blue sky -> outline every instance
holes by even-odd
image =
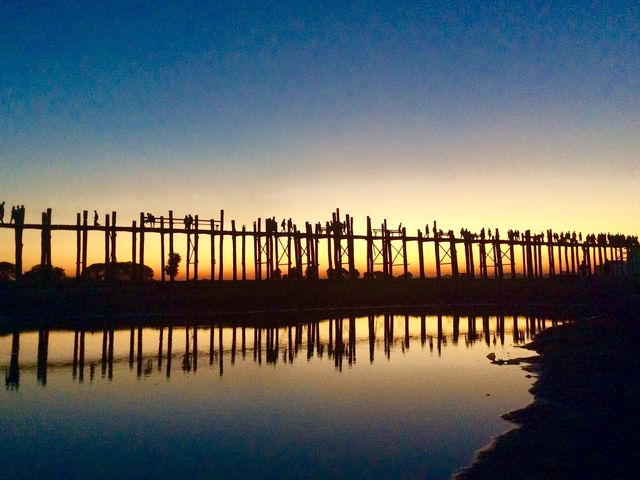
[[[71,222],[79,209],[117,210],[131,219],[140,211],[199,211],[206,217],[222,208],[245,223],[259,215],[322,219],[337,205],[357,215],[388,216],[419,225],[435,217],[454,227],[491,225],[622,230],[638,233],[637,219],[640,212],[637,168],[640,162],[640,7],[638,2],[175,2],[3,2],[0,8],[0,195],[8,204],[23,203],[34,216],[49,205]]]

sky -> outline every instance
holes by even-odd
[[[178,217],[190,212],[211,219],[223,208],[226,216],[248,226],[258,217],[294,218],[294,222],[325,221],[336,207],[354,216],[357,231],[363,231],[367,214],[377,223],[386,218],[414,230],[435,219],[446,229],[495,227],[640,233],[640,191],[640,4],[636,1],[571,2],[489,1],[385,2],[192,2],[186,0],[147,2],[1,2],[0,7],[0,202],[25,205],[27,221],[39,221],[41,210],[53,207],[55,223],[75,223],[75,213],[82,210],[114,211],[127,224],[143,211],[161,215],[172,209]],[[0,246],[2,257],[13,247]]]

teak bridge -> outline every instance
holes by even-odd
[[[141,213],[138,221],[132,221],[130,225],[117,225],[117,213],[105,214],[103,224],[99,224],[97,212],[90,224],[88,210],[77,214],[76,225],[53,224],[51,208],[42,213],[40,225],[24,223],[24,207],[17,209],[10,222],[0,224],[0,228],[13,229],[15,234],[15,278],[21,280],[23,273],[23,231],[38,229],[41,233],[41,264],[52,266],[51,236],[53,231],[71,231],[76,233],[76,278],[81,278],[87,268],[88,232],[104,232],[104,261],[106,267],[117,262],[117,234],[131,234],[131,264],[143,266],[145,261],[145,247],[153,234],[160,241],[161,282],[175,281],[175,271],[164,267],[174,255],[176,236],[187,243],[186,280],[198,280],[200,236],[210,236],[211,281],[276,279],[280,277],[318,279],[320,270],[320,248],[326,248],[328,278],[354,278],[360,276],[356,266],[355,243],[366,243],[366,278],[410,277],[407,244],[416,244],[419,278],[426,278],[426,248],[434,253],[435,277],[506,278],[535,278],[562,275],[640,275],[640,245],[637,237],[615,234],[554,233],[551,229],[543,233],[508,231],[506,238],[502,238],[498,229],[473,233],[463,228],[457,238],[452,230],[443,232],[434,221],[431,233],[428,225],[414,236],[407,235],[406,227],[390,228],[385,219],[376,229],[368,216],[366,234],[355,234],[353,226],[353,218],[347,214],[342,221],[339,209],[332,213],[332,219],[324,224],[306,222],[303,229],[299,229],[290,219],[279,222],[272,218],[254,220],[252,230],[237,227],[235,220],[230,220],[230,228],[225,223],[224,209],[218,219],[203,220],[190,215],[178,220],[170,210],[167,217]],[[225,278],[225,241],[231,241],[231,278]],[[246,261],[249,242],[253,251],[253,274],[249,277]],[[140,282],[144,281],[143,268],[133,269]]]

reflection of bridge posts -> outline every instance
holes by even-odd
[[[129,368],[131,369],[133,368],[134,358],[135,332],[135,329],[131,328],[130,331],[129,353]]]
[[[484,339],[487,346],[490,346],[490,332],[489,321],[489,317],[485,315],[485,316],[482,317],[483,323],[483,329]]]
[[[108,335],[108,368],[107,375],[109,380],[113,380],[113,370],[114,348],[114,329],[110,329]]]
[[[157,370],[160,371],[162,370],[163,347],[163,343],[164,329],[162,326],[159,330],[158,350],[157,361]]]
[[[219,376],[223,376],[224,371],[223,360],[224,355],[223,344],[223,329],[221,325],[219,325],[218,328],[219,348],[218,346],[219,356]]]
[[[168,327],[167,350],[167,357],[166,378],[170,378],[171,374],[172,352],[172,347],[173,327],[171,326]]]
[[[454,315],[453,318],[453,344],[456,345],[458,344],[459,336],[459,328],[460,318],[458,315]]]
[[[231,364],[233,365],[235,364],[236,348],[237,341],[237,337],[236,326],[232,327],[232,335],[231,356]],[[195,361],[195,357],[194,358],[194,362],[196,362]],[[194,368],[196,364],[194,363]]]
[[[293,346],[292,331],[292,327],[288,325],[287,329],[288,343],[287,353],[288,351],[288,359],[289,363],[293,363]]]
[[[215,330],[213,324],[210,328],[209,343],[209,365],[213,365],[214,359],[214,348],[215,338],[214,334]]]
[[[375,345],[375,318],[373,315],[369,315],[368,318],[369,345],[369,358],[371,365],[374,361]]]
[[[409,316],[405,314],[405,323],[404,342],[404,346],[407,351],[409,348],[410,341],[409,328]]]
[[[306,325],[307,339],[307,360],[311,359],[313,355],[314,345],[315,347],[314,343],[313,334],[314,332],[311,327],[312,326],[311,322]]]
[[[516,343],[520,343],[520,334],[518,326],[518,316],[514,314],[513,319],[513,342]]]
[[[476,324],[476,317],[474,316],[469,316],[468,319],[468,334],[469,342],[473,342],[475,341],[477,337]]]
[[[266,340],[266,362],[269,364],[276,364],[278,359],[279,341],[279,333],[277,328],[270,328],[266,330],[267,337]]]
[[[437,317],[437,346],[438,356],[441,356],[442,345],[443,341],[443,330],[442,319],[442,315],[439,314]]]
[[[72,378],[75,380],[77,376],[77,371],[78,353],[79,331],[75,329],[74,334],[73,359],[72,368]]]
[[[497,319],[498,325],[498,329],[500,340],[501,345],[504,345],[505,335],[505,317],[503,316],[498,316]]]
[[[355,317],[350,317],[349,322],[349,353],[348,357],[349,365],[353,365],[356,361],[356,321]]]
[[[79,360],[79,382],[82,383],[84,379],[84,371],[85,349],[85,331],[80,331],[80,337]]]
[[[136,359],[137,373],[137,378],[140,378],[142,374],[142,363],[143,359],[142,344],[142,328],[138,328],[137,341],[137,355]]]
[[[48,351],[48,347],[49,331],[45,329],[41,329],[39,332],[38,346],[37,367],[37,380],[41,385],[45,386],[47,382],[47,371]]]
[[[101,378],[104,378],[106,376],[107,368],[107,352],[108,332],[106,328],[103,331],[102,341],[101,358]]]
[[[424,346],[426,341],[426,317],[425,315],[421,315],[421,346]]]
[[[391,316],[385,312],[384,317],[384,349],[385,355],[389,360],[390,356],[390,346],[392,341],[390,332]]]
[[[246,327],[242,325],[241,330],[241,351],[243,360],[246,356]]]
[[[5,385],[8,390],[18,390],[20,381],[19,359],[20,337],[19,331],[15,330],[12,337],[12,342],[10,362],[9,368],[5,378]]]
[[[342,369],[342,364],[344,352],[343,335],[343,319],[339,317],[336,321],[335,337],[334,360],[335,366],[340,372]]]
[[[197,371],[198,355],[198,330],[197,326],[194,326],[193,329],[193,371],[195,372]],[[235,327],[234,329],[234,338],[235,336]],[[235,348],[235,343],[234,346]]]

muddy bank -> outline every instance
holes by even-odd
[[[640,467],[640,304],[637,298],[627,300],[612,316],[592,319],[555,327],[540,333],[528,347],[540,354],[536,362],[526,367],[540,376],[533,387],[534,402],[525,408],[508,414],[503,417],[521,426],[495,440],[491,446],[478,454],[476,461],[471,467],[454,477],[459,480],[488,479],[537,479],[636,478]]]

